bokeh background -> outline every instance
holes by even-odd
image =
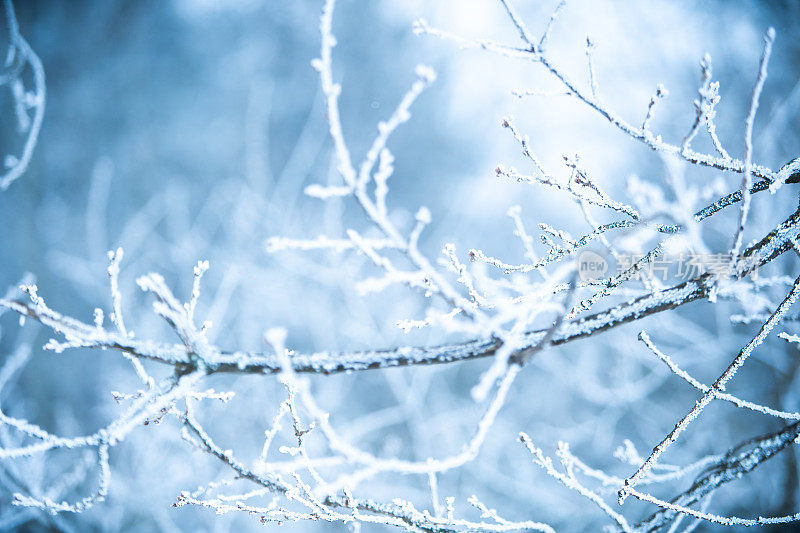
[[[363,297],[354,284],[375,272],[359,255],[331,253],[267,254],[264,243],[269,236],[340,236],[350,227],[367,232],[368,225],[350,201],[321,202],[302,195],[306,184],[337,182],[317,76],[309,62],[318,55],[320,2],[264,0],[16,1],[21,32],[41,57],[47,74],[47,110],[41,136],[28,172],[0,196],[0,293],[31,272],[50,307],[89,322],[95,307],[109,308],[106,252],[121,245],[125,251],[121,280],[126,321],[139,338],[172,339],[133,280],[150,270],[162,273],[177,295],[189,294],[192,268],[199,258],[211,261],[197,315],[212,321],[211,340],[226,348],[260,350],[267,327],[286,326],[292,348],[336,350],[444,341],[446,334],[435,330],[403,335],[394,322],[423,316],[426,299],[399,287]],[[415,64],[431,64],[439,78],[412,109],[413,118],[390,141],[397,168],[389,183],[392,218],[408,229],[418,205],[429,206],[434,219],[421,244],[434,257],[445,242],[454,242],[462,259],[472,246],[511,261],[522,261],[522,251],[505,211],[517,203],[531,232],[542,221],[581,236],[588,228],[574,202],[556,192],[495,177],[498,162],[531,172],[500,118],[511,113],[548,169],[563,176],[562,156],[574,154],[611,195],[625,200],[625,183],[633,175],[660,185],[669,171],[660,157],[627,138],[582,104],[565,96],[515,98],[512,89],[561,90],[541,67],[412,33],[416,18],[462,35],[515,43],[518,36],[499,3],[488,0],[394,1],[341,0],[335,15],[334,71],[344,88],[341,103],[345,134],[359,156],[412,80]],[[472,493],[508,518],[544,520],[565,531],[597,530],[605,517],[534,467],[514,436],[524,430],[550,453],[560,439],[587,461],[623,476],[631,471],[611,456],[625,438],[646,453],[697,398],[695,392],[658,366],[635,339],[638,329],[647,329],[662,348],[700,379],[712,380],[758,327],[731,324],[727,316],[742,309],[740,302],[694,303],[687,309],[554,350],[535,360],[516,382],[499,420],[477,462],[439,480],[441,494],[456,496],[461,507]],[[778,35],[756,124],[755,160],[774,169],[799,154],[800,2],[573,0],[560,15],[548,48],[577,83],[588,83],[584,51],[587,34],[592,37],[602,101],[637,125],[657,84],[664,83],[671,95],[658,106],[651,128],[678,144],[692,122],[702,54],[710,53],[722,96],[716,124],[730,154],[742,156],[744,120],[766,28],[774,25]],[[0,466],[0,528],[153,531],[239,531],[264,528],[255,518],[171,506],[179,492],[217,478],[221,467],[180,441],[175,421],[141,429],[112,452],[113,479],[108,501],[81,515],[54,517],[9,506],[11,492],[45,490],[82,460],[79,451]],[[480,410],[468,393],[488,362],[447,367],[391,370],[313,380],[316,394],[343,432],[370,450],[416,460],[459,450]],[[136,376],[117,354],[76,350],[60,355],[40,350],[49,333],[8,314],[1,316],[0,361],[31,345],[29,362],[0,393],[3,410],[66,436],[93,432],[119,411],[109,390],[136,390]],[[282,396],[273,378],[217,378],[214,387],[237,391],[237,398],[204,414],[217,440],[246,456],[255,452]],[[792,513],[799,509],[796,453],[791,449],[714,498],[710,510],[748,516]],[[732,393],[785,410],[799,409],[796,349],[773,337],[731,385]],[[671,452],[668,460],[683,464],[781,426],[774,420],[714,405]],[[746,241],[760,237],[796,207],[795,191],[756,196]],[[425,501],[426,480],[385,477],[368,486],[371,496]],[[703,234],[711,250],[726,251],[735,226],[733,211],[716,217]],[[0,150],[18,148],[9,90],[1,88]],[[556,2],[516,2],[532,29],[541,32]],[[741,177],[686,167],[685,183],[700,188],[719,178],[733,191]],[[92,470],[62,497],[73,499],[95,483]],[[769,273],[795,276],[798,260],[788,256]],[[644,517],[649,508],[629,501],[626,512]],[[283,528],[320,530],[331,525],[289,524]],[[774,307],[781,288],[763,295]],[[701,133],[694,147],[712,150]]]

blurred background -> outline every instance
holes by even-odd
[[[15,3],[21,32],[41,58],[47,75],[47,112],[29,171],[0,196],[0,294],[31,272],[50,307],[89,323],[94,307],[110,308],[106,251],[124,247],[121,282],[126,323],[141,338],[173,340],[133,281],[151,270],[163,274],[177,295],[188,297],[197,260],[211,261],[196,315],[214,322],[208,338],[226,349],[262,350],[264,329],[286,326],[289,346],[298,350],[338,350],[445,341],[447,335],[436,330],[402,334],[396,320],[424,317],[425,298],[400,287],[362,297],[354,284],[376,272],[359,255],[322,252],[267,254],[267,237],[342,236],[348,227],[371,234],[357,207],[347,200],[322,203],[301,193],[311,183],[338,183],[316,74],[309,62],[318,55],[320,2],[263,0],[19,1]],[[505,210],[517,203],[532,234],[540,221],[580,236],[589,230],[577,206],[564,194],[494,176],[498,163],[532,173],[501,119],[511,114],[548,170],[564,176],[563,155],[574,156],[615,199],[629,201],[625,185],[632,175],[662,187],[670,169],[659,156],[622,135],[588,107],[567,96],[514,97],[511,90],[562,90],[542,67],[412,33],[416,18],[461,35],[517,44],[518,36],[499,3],[491,0],[393,1],[341,0],[334,15],[334,75],[343,85],[341,107],[344,131],[357,158],[414,79],[415,64],[431,64],[439,78],[412,108],[412,118],[389,142],[396,161],[388,199],[392,219],[408,230],[419,205],[430,207],[434,219],[421,244],[432,258],[450,241],[464,261],[470,247],[516,263],[525,260]],[[635,338],[642,327],[685,368],[704,381],[713,380],[758,327],[729,322],[740,302],[702,303],[542,354],[519,378],[478,461],[440,480],[440,494],[456,497],[460,509],[472,493],[507,518],[545,521],[564,531],[597,530],[606,518],[534,466],[514,437],[525,430],[550,454],[561,439],[587,462],[623,476],[632,470],[611,456],[625,438],[646,454],[695,400],[698,394],[658,365]],[[797,123],[800,110],[800,2],[572,0],[560,14],[548,46],[553,58],[580,84],[587,84],[586,37],[593,39],[601,100],[633,124],[640,124],[656,85],[662,82],[670,96],[658,104],[651,128],[678,145],[692,123],[703,54],[710,53],[721,92],[717,121],[720,138],[732,156],[742,157],[744,121],[767,27],[775,26],[777,37],[755,129],[755,161],[775,169],[800,153]],[[221,466],[181,442],[174,420],[142,429],[112,451],[112,485],[106,502],[81,515],[55,517],[9,506],[11,492],[45,491],[84,460],[78,451],[1,465],[0,528],[33,530],[236,531],[264,528],[255,518],[171,505],[179,492],[218,478]],[[459,451],[481,409],[468,395],[488,361],[442,367],[394,370],[314,379],[314,390],[341,432],[373,452],[417,459]],[[134,391],[139,384],[128,363],[114,353],[74,350],[58,355],[40,350],[50,333],[8,314],[1,316],[0,362],[30,347],[28,362],[0,392],[3,410],[64,436],[93,432],[119,412],[109,390]],[[210,407],[205,422],[220,442],[245,456],[259,451],[263,432],[282,399],[280,384],[270,377],[215,378],[214,388],[238,392],[230,403]],[[710,511],[745,516],[787,514],[799,510],[796,453],[791,449],[713,498]],[[789,411],[799,409],[796,348],[772,337],[731,385],[731,393]],[[667,457],[681,465],[780,427],[779,421],[713,404]],[[796,208],[796,191],[785,189],[779,195],[756,195],[745,242],[759,238]],[[403,497],[426,504],[427,480],[386,476],[364,488],[375,498]],[[713,218],[702,234],[711,251],[726,252],[735,227],[735,210]],[[0,89],[0,151],[19,151],[10,90]],[[688,188],[703,188],[722,178],[725,191],[738,188],[741,177],[687,166],[682,173]],[[532,30],[541,33],[556,2],[516,2]],[[70,500],[92,489],[96,477],[90,468],[59,496]],[[797,274],[798,258],[785,257],[768,274]],[[775,308],[785,287],[764,290],[765,305]],[[628,501],[625,513],[643,518],[652,508]],[[713,148],[701,131],[693,147],[710,152]],[[320,530],[331,525],[300,523],[282,527]],[[687,488],[687,480],[660,495],[667,498]]]

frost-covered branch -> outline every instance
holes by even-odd
[[[475,46],[507,57],[528,60],[542,65],[568,92],[585,105],[594,110],[627,136],[642,143],[654,151],[677,156],[692,164],[739,173],[745,173],[745,163],[737,159],[722,158],[712,154],[705,154],[677,145],[668,143],[645,128],[637,128],[600,102],[592,93],[591,88],[583,89],[573,82],[563,70],[551,59],[546,50],[538,46],[530,36],[531,32],[526,30],[528,35],[520,33],[525,45],[521,48],[511,45],[499,44],[491,41],[466,39],[445,31],[431,28],[425,20],[418,20],[415,26],[415,32],[455,41],[462,45]],[[772,181],[776,177],[769,168],[753,164],[751,170],[752,175]],[[524,27],[524,21],[511,9],[509,15],[516,28]],[[562,10],[564,2],[560,2],[542,39],[544,42],[558,13]],[[503,5],[511,5],[505,0],[500,0]]]
[[[11,0],[3,0],[5,22],[9,40],[4,66],[5,71],[0,74],[0,86],[7,85],[14,100],[18,131],[26,137],[20,153],[16,155],[7,150],[3,163],[4,170],[0,175],[0,190],[5,190],[16,180],[25,173],[32,158],[44,117],[46,97],[45,74],[41,60],[21,34]],[[27,66],[31,69],[34,85],[30,89],[22,78]]]
[[[175,505],[254,515],[264,522],[324,521],[352,526],[368,523],[426,532],[555,530],[524,509],[509,517],[485,496],[448,496],[453,477],[466,484],[468,469],[491,471],[493,492],[527,498],[527,491],[551,490],[522,475],[522,462],[486,467],[480,462],[518,435],[533,458],[523,465],[558,482],[602,511],[600,517],[625,532],[677,527],[680,518],[742,526],[795,521],[797,514],[752,520],[708,512],[713,491],[745,475],[796,441],[800,422],[741,444],[722,455],[699,454],[672,465],[660,461],[662,455],[714,399],[782,420],[797,421],[800,415],[782,398],[751,402],[724,389],[778,323],[788,323],[788,311],[800,294],[800,280],[779,276],[758,279],[758,271],[794,248],[800,237],[800,210],[764,224],[761,240],[742,246],[752,194],[800,182],[800,157],[775,172],[752,161],[754,118],[764,83],[774,32],[769,31],[745,124],[744,160],[729,156],[715,128],[720,92],[708,55],[701,62],[701,78],[689,132],[672,144],[652,130],[657,105],[668,94],[662,83],[632,123],[602,100],[608,78],[595,67],[600,49],[586,36],[581,82],[574,82],[549,51],[551,32],[566,3],[560,1],[540,34],[531,30],[510,0],[499,1],[519,46],[464,38],[417,21],[415,31],[543,66],[564,94],[603,117],[611,126],[661,156],[668,173],[665,187],[632,176],[626,192],[607,186],[579,155],[566,155],[560,168],[547,169],[523,127],[508,115],[500,122],[521,150],[529,171],[497,163],[495,175],[558,192],[573,209],[579,228],[562,221],[527,221],[520,206],[509,207],[508,236],[516,237],[521,262],[446,242],[428,246],[433,213],[426,206],[396,208],[392,135],[411,118],[412,107],[437,77],[429,67],[417,66],[412,82],[357,156],[358,141],[345,134],[350,118],[340,106],[341,87],[334,67],[333,0],[323,1],[319,56],[310,64],[318,72],[334,174],[329,182],[305,186],[305,195],[335,210],[343,201],[356,208],[356,216],[297,237],[256,235],[268,253],[303,256],[307,251],[358,256],[368,273],[352,281],[352,294],[380,292],[396,286],[423,295],[423,304],[395,322],[404,332],[430,327],[449,343],[355,350],[306,352],[289,349],[287,331],[272,324],[255,324],[264,348],[236,349],[236,339],[217,340],[212,322],[224,312],[205,314],[203,289],[211,262],[198,261],[181,286],[152,271],[135,279],[154,314],[125,313],[139,300],[121,290],[122,247],[108,253],[108,304],[71,317],[49,307],[31,279],[1,299],[0,309],[43,324],[54,336],[44,347],[58,354],[79,348],[100,359],[123,355],[134,384],[109,390],[119,409],[100,429],[71,433],[53,429],[0,400],[0,458],[6,465],[79,451],[89,458],[75,478],[92,480],[91,488],[67,502],[58,486],[43,490],[20,483],[13,504],[35,511],[80,513],[107,496],[115,447],[140,427],[175,420],[189,449],[223,470],[222,476],[179,494]],[[720,310],[719,299],[742,304],[742,322],[758,319],[762,327],[709,386],[660,350],[644,331],[639,337],[655,358],[620,343],[621,350],[584,344],[596,357],[541,353],[689,305]],[[700,399],[645,459],[628,439],[613,455],[635,473],[626,479],[609,468],[593,466],[574,455],[560,434],[608,423],[633,436],[630,413],[617,408],[627,404],[648,415],[672,411],[652,398],[651,391],[670,384],[674,374],[699,392]],[[323,375],[439,364],[456,374],[455,363],[486,358],[479,375],[457,371],[472,395],[458,393],[441,417],[448,420],[444,439],[441,420],[430,415],[422,384],[431,390],[447,388],[425,382],[434,371],[372,373],[398,398],[397,406],[367,406],[366,423],[336,409],[323,389],[338,382]],[[19,34],[9,1],[5,3],[11,38],[10,75],[0,81],[10,85],[29,144],[0,184],[3,189],[27,167],[44,111],[44,77],[39,60]],[[582,414],[558,428],[558,466],[524,433],[506,422],[520,380],[529,379],[538,386],[524,388],[525,417],[573,394],[596,406],[608,420]],[[656,280],[651,268],[672,249],[718,252],[702,235],[710,217],[737,203],[741,208],[732,247],[720,252],[724,269],[686,274],[679,283]],[[284,393],[237,411],[232,390],[217,391],[200,384],[224,380],[272,385]],[[619,262],[619,271],[593,279],[581,279],[576,257],[598,244]],[[696,189],[683,178],[684,163],[743,175],[740,188],[728,194],[721,178]],[[707,357],[698,340],[701,328],[681,313],[671,313],[672,319],[649,323],[697,344],[695,352]],[[401,439],[372,442],[363,434],[403,422],[410,442],[431,439],[433,452],[420,452]],[[611,500],[617,494],[621,504],[628,495],[657,507],[655,514],[638,524]],[[264,436],[252,443],[216,420],[247,416]],[[30,356],[30,349],[0,367],[0,393]],[[672,487],[694,477],[692,486],[667,502],[641,487]],[[140,326],[154,315],[173,337],[164,341]],[[20,80],[28,64],[33,71],[35,90],[28,94]],[[711,154],[693,150],[706,130]],[[776,309],[772,293],[792,288]],[[523,88],[516,96],[542,95],[548,92]],[[225,412],[216,414],[209,404],[225,404]],[[796,378],[797,366],[787,369],[787,381]],[[230,286],[216,300],[232,300]],[[459,424],[449,424],[453,413],[463,413]],[[786,331],[781,337],[797,343],[798,336]],[[402,481],[408,492],[394,491]],[[184,298],[173,287],[185,286]]]
[[[193,344],[190,338],[187,344],[174,344],[125,338],[117,333],[64,316],[49,308],[33,287],[28,287],[31,303],[18,300],[0,299],[0,308],[6,308],[40,322],[65,338],[65,342],[52,341],[47,346],[56,352],[75,347],[116,349],[141,358],[179,367],[193,367]],[[495,355],[501,344],[497,339],[477,340],[431,347],[404,347],[376,350],[344,352],[291,353],[290,358],[294,372],[328,374],[404,366],[450,363]],[[707,273],[666,289],[658,290],[595,314],[564,321],[553,333],[547,346],[556,346],[594,335],[610,329],[708,297],[716,283],[715,277]],[[281,370],[281,362],[270,354],[225,351],[213,345],[201,342],[203,368],[210,373],[253,373],[274,374]],[[743,277],[773,260],[791,248],[792,240],[800,238],[800,210],[747,250],[737,266],[738,277]],[[143,277],[146,288],[156,282],[159,291],[165,291],[163,297],[172,300],[172,308],[156,305],[157,311],[181,322],[182,306],[176,302],[160,278],[151,276]],[[515,350],[521,353],[539,344],[548,330],[527,331]],[[183,335],[200,335],[184,324]]]
[[[800,295],[800,278],[797,278],[790,292],[765,323],[761,327],[756,335],[739,353],[725,370],[705,392],[686,415],[677,423],[675,427],[653,450],[650,455],[634,473],[626,479],[624,488],[620,490],[620,503],[626,499],[628,487],[634,487],[664,452],[677,440],[680,435],[699,415],[708,404],[720,393],[725,391],[726,384],[731,380],[756,348],[762,343]]]
[[[800,520],[800,514],[782,517],[747,519],[732,517],[722,517],[696,511],[691,507],[725,484],[738,480],[781,451],[794,444],[800,433],[800,423],[796,422],[779,431],[748,440],[730,449],[724,456],[714,463],[707,466],[701,474],[695,479],[690,488],[666,503],[638,492],[631,492],[632,496],[656,503],[661,509],[636,526],[637,531],[654,532],[671,523],[679,513],[697,517],[703,520],[729,525],[762,525],[774,523],[783,523]]]
[[[775,34],[774,28],[770,28],[764,38],[765,43],[760,62],[758,74],[745,123],[744,162],[744,171],[740,190],[742,197],[738,222],[731,253],[732,258],[737,257],[742,241],[742,237],[750,206],[750,191],[752,179],[752,135],[756,112],[758,108],[761,94],[767,75],[767,66],[770,57]]]

